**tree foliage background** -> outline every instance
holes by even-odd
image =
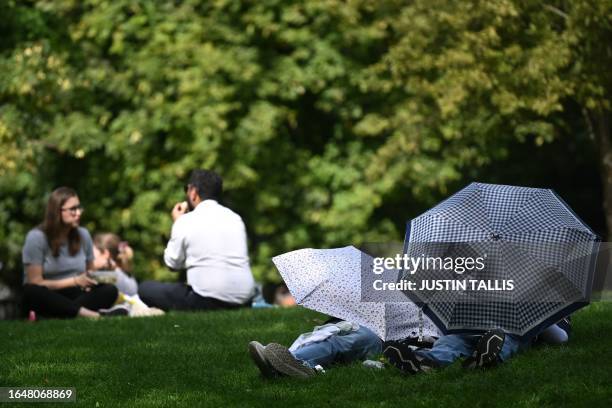
[[[612,149],[610,145],[610,95],[612,84],[612,0],[545,1],[357,0],[192,0],[182,1],[116,0],[8,0],[0,3],[0,208],[0,259],[5,265],[5,280],[18,280],[21,247],[27,231],[41,221],[47,194],[60,184],[76,188],[85,207],[84,223],[92,232],[105,230],[117,232],[135,248],[138,278],[169,279],[161,257],[171,227],[169,208],[183,197],[182,188],[192,167],[214,168],[225,178],[225,203],[243,216],[247,225],[253,269],[258,279],[277,279],[269,258],[277,254],[302,247],[329,247],[402,239],[405,221],[473,180],[556,188],[599,233],[606,236],[612,222]]]

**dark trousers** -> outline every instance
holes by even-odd
[[[189,285],[182,283],[167,283],[152,281],[146,281],[139,284],[139,295],[143,302],[149,306],[159,308],[166,311],[171,310],[205,310],[234,309],[247,306],[250,304],[238,304],[230,303],[209,297],[203,297],[194,292]]]
[[[29,284],[25,284],[23,288],[23,301],[25,310],[33,310],[38,314],[47,317],[69,318],[78,316],[78,312],[81,307],[96,311],[100,309],[111,307],[117,299],[118,295],[117,289],[114,285],[100,284],[92,287],[90,291],[86,292],[77,287],[73,287],[56,290],[51,290],[44,286]]]

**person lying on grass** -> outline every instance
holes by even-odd
[[[297,378],[308,378],[336,363],[349,363],[374,357],[381,353],[383,342],[375,333],[366,327],[332,317],[322,326],[317,326],[312,333],[306,333],[299,336],[290,348],[284,346],[277,343],[271,343],[265,346],[256,341],[251,341],[248,346],[250,356],[264,377],[271,378],[282,376]],[[433,323],[427,322],[423,327],[422,338],[414,337],[405,339],[402,344],[407,344],[423,347],[431,346],[434,340],[439,334]]]
[[[567,343],[570,326],[569,319],[565,318],[558,323],[550,326],[542,331],[539,335],[527,340],[521,340],[518,336],[510,335],[499,329],[490,330],[483,335],[461,334],[445,335],[436,340],[432,348],[422,349],[415,349],[407,344],[391,341],[384,344],[383,354],[390,364],[406,374],[414,374],[448,366],[460,358],[465,357],[462,366],[466,368],[489,368],[508,360],[519,352],[529,347],[536,341],[553,345]]]

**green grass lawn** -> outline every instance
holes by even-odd
[[[504,406],[520,407],[525,406],[612,406],[612,340],[612,303],[599,302],[575,314],[573,336],[567,346],[531,349],[498,368],[486,371],[467,372],[457,365],[431,373],[407,377],[392,369],[377,371],[364,368],[358,363],[348,366],[338,366],[311,380],[280,379],[263,380],[247,354],[247,342],[254,339],[266,343],[274,341],[289,345],[298,334],[323,321],[322,315],[299,308],[289,310],[267,309],[204,313],[173,313],[162,317],[133,319],[121,318],[98,320],[50,320],[33,323],[22,321],[0,321],[0,386],[75,387],[77,391],[77,405],[88,406],[245,406],[249,407],[294,406]]]

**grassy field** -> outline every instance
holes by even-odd
[[[355,406],[406,407],[439,406],[510,406],[515,407],[612,406],[612,340],[612,303],[598,302],[577,313],[574,319],[574,334],[567,346],[531,349],[498,368],[487,371],[468,372],[455,365],[447,369],[411,377],[403,376],[394,370],[375,371],[364,368],[358,363],[331,369],[325,374],[309,380],[280,379],[263,380],[247,355],[247,342],[256,339],[265,343],[274,341],[289,345],[298,334],[323,321],[323,316],[300,308],[289,310],[248,310],[207,313],[173,313],[158,318],[57,321],[48,320],[31,323],[20,321],[0,321],[0,386],[76,387],[78,406],[235,406],[248,407]]]

